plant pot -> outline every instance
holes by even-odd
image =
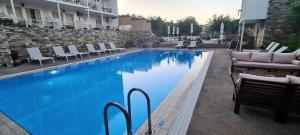
[[[15,59],[17,60],[13,60],[14,66],[18,66],[22,64],[22,61],[19,59]]]

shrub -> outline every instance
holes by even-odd
[[[288,50],[289,51],[291,52],[296,50],[300,48],[300,32],[296,33],[291,34],[285,38],[280,41],[281,44],[286,46],[289,47]]]

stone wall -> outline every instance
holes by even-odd
[[[65,29],[61,30],[55,29],[28,28],[14,27],[7,27],[3,28],[7,31],[4,33],[8,36],[5,38],[7,40],[10,47],[10,51],[16,51],[19,53],[19,57],[24,61],[28,56],[28,52],[27,54],[26,48],[33,47],[39,47],[42,53],[46,56],[53,56],[52,46],[59,45],[63,46],[66,49],[68,45],[75,44],[81,50],[86,50],[85,44],[90,43],[94,44],[99,43],[105,43],[112,42],[116,43],[120,47],[127,47],[140,46],[145,42],[156,42],[157,40],[155,36],[150,32],[136,32],[114,31],[88,30],[83,30]]]
[[[13,62],[11,57],[11,53],[7,39],[7,37],[5,31],[3,27],[0,27],[0,67],[9,67],[13,66]]]
[[[267,15],[267,18],[265,22],[264,37],[264,43],[268,43],[271,41],[277,41],[282,38],[294,32],[293,26],[298,24],[295,24],[291,21],[289,20],[288,11],[288,4],[289,0],[270,0],[269,3],[269,7]]]

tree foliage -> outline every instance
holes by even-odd
[[[291,0],[289,6],[289,13],[291,17],[292,20],[295,21],[296,27],[297,25],[297,30],[300,30],[300,0]]]
[[[209,33],[210,35],[219,36],[220,32],[220,28],[222,21],[224,24],[224,32],[226,35],[233,34],[237,34],[238,30],[238,28],[239,20],[237,19],[231,18],[231,17],[227,15],[225,16],[226,15],[222,15],[216,16],[218,15],[213,15],[212,18],[209,19]]]
[[[197,22],[195,18],[190,16],[180,20],[176,23],[171,20],[172,21],[167,21],[159,16],[152,16],[147,18],[142,16],[143,15],[138,15],[134,14],[130,15],[129,14],[126,14],[118,16],[121,17],[130,17],[133,19],[146,19],[151,21],[152,29],[152,31],[155,35],[160,36],[167,36],[167,29],[169,25],[171,28],[171,34],[173,31],[173,26],[177,27],[178,26],[180,30],[180,35],[182,36],[186,36],[190,35],[190,27],[192,22],[194,26],[194,35],[198,35],[200,34],[202,30],[202,26]]]
[[[289,9],[290,20],[291,22],[295,22],[294,24],[295,28],[294,26],[296,32],[288,35],[280,41],[283,44],[289,47],[289,51],[294,51],[300,48],[300,0],[290,0],[289,6],[288,10]]]
[[[191,23],[193,23],[193,34],[195,35],[199,35],[201,33],[202,29],[201,25],[200,25],[194,17],[190,16],[188,17],[187,17],[178,21],[177,25],[180,29],[180,35],[184,35],[186,36],[191,34],[190,31],[191,27]]]
[[[152,25],[152,29],[153,33],[154,33],[159,36],[166,36],[167,34],[167,27],[170,26],[170,31],[172,35],[174,25],[176,27],[178,26],[180,30],[180,31],[179,35],[183,36],[187,36],[190,35],[190,31],[191,23],[193,23],[194,31],[194,35],[199,35],[202,30],[202,28],[199,24],[194,17],[187,17],[183,19],[180,20],[176,23],[172,21],[167,21],[163,19],[160,17],[149,17],[148,19],[151,21]]]
[[[164,20],[160,17],[150,17],[149,19],[151,22],[152,27],[152,31],[155,35],[159,36],[163,36],[167,34],[167,27],[168,25],[165,20]]]

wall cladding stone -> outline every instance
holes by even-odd
[[[20,59],[25,60],[28,56],[28,52],[27,54],[26,48],[33,47],[39,47],[42,53],[46,56],[53,56],[53,52],[52,47],[56,45],[60,45],[68,51],[66,48],[69,45],[75,44],[78,48],[78,49],[82,51],[86,51],[85,44],[90,43],[94,44],[99,43],[105,43],[112,42],[116,43],[120,47],[131,47],[135,46],[138,47],[142,44],[146,42],[157,42],[156,36],[149,32],[136,32],[114,31],[88,30],[82,30],[64,29],[60,30],[56,29],[31,28],[11,27],[5,27],[7,38],[11,51],[15,51],[19,52]]]
[[[295,32],[293,28],[294,28],[295,23],[289,20],[288,10],[288,6],[289,0],[270,0],[269,3],[269,7],[267,15],[267,18],[265,22],[264,38],[264,42],[267,43],[271,41],[277,41],[282,38],[290,34]]]
[[[9,67],[13,66],[13,62],[12,60],[10,48],[8,43],[8,39],[4,29],[1,25],[0,28],[0,67]]]

